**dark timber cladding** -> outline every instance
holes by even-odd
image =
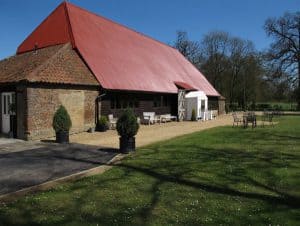
[[[177,116],[177,94],[149,93],[141,92],[107,91],[101,99],[101,115],[105,115],[112,114],[117,117],[121,114],[124,109],[128,108],[132,108],[137,116],[142,116],[144,112],[153,112],[153,111],[157,114],[163,114],[170,113]]]

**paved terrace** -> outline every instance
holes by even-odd
[[[203,121],[193,122],[189,121],[179,122],[172,122],[150,125],[141,125],[138,133],[136,137],[136,142],[137,148],[155,142],[160,141],[187,134],[219,126],[232,125],[232,118],[231,114],[226,115],[218,116],[216,119],[202,122]],[[101,146],[101,147],[118,148],[119,144],[119,138],[116,130],[110,130],[103,133],[99,132],[91,133],[83,133],[71,135],[70,141],[76,143]]]

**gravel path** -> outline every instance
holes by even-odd
[[[223,115],[218,117],[214,120],[207,121],[203,122],[193,122],[189,121],[179,122],[173,122],[157,124],[148,126],[149,125],[141,125],[138,133],[136,137],[137,147],[140,147],[155,142],[160,141],[187,134],[215,127],[228,125],[232,125],[232,117],[229,113],[229,115]],[[103,133],[99,132],[91,133],[83,133],[71,135],[70,140],[71,142],[85,144],[94,145],[98,145],[104,147],[114,148],[118,148],[119,144],[118,137],[116,130],[110,130]]]

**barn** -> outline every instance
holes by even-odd
[[[208,108],[212,110],[218,110],[221,115],[224,111],[224,100],[221,96],[208,81],[203,74],[199,71],[175,49],[165,44],[140,33],[67,2],[63,2],[20,44],[16,51],[16,55],[0,61],[0,92],[1,96],[0,105],[1,109],[0,126],[1,133],[8,134],[11,130],[17,138],[28,140],[42,139],[48,137],[55,136],[52,127],[52,120],[54,113],[62,103],[69,111],[73,124],[71,133],[81,132],[95,126],[99,116],[111,114],[118,117],[125,108],[132,108],[137,116],[142,116],[143,112],[154,112],[158,114],[167,114],[178,115],[179,119],[184,119],[184,100],[184,94],[190,91],[203,91],[208,98]]]

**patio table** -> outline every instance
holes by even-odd
[[[248,127],[248,123],[251,123],[252,124],[252,128],[256,127],[257,123],[256,119],[256,115],[252,112],[245,112],[247,113],[243,114],[243,124],[244,128],[247,128]]]

